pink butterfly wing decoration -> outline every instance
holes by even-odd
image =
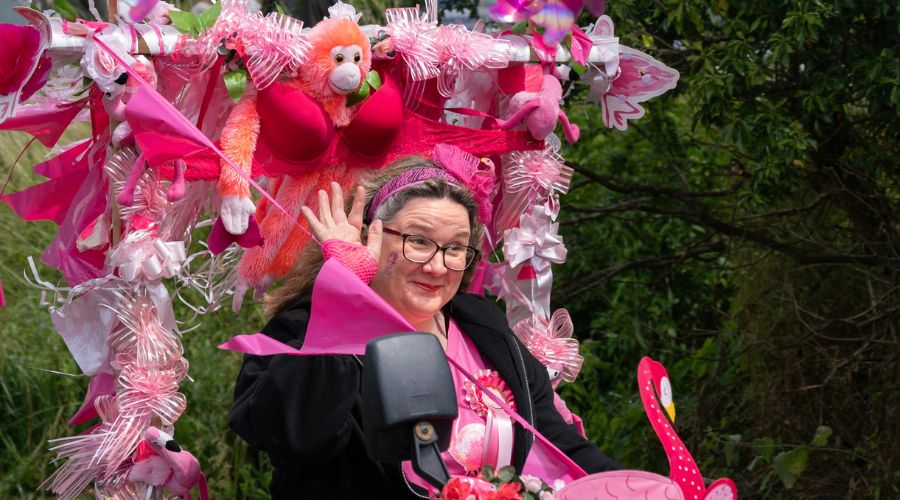
[[[601,99],[604,124],[608,127],[614,127],[623,131],[627,129],[627,121],[641,118],[644,114],[644,109],[638,104],[675,88],[680,74],[642,51],[620,45],[619,74],[613,81],[609,90]]]
[[[576,14],[569,5],[560,0],[548,0],[542,9],[530,18],[537,24],[545,29],[542,38],[543,42],[550,48],[555,48],[570,31],[575,19]],[[580,4],[578,10],[580,13]]]
[[[539,12],[546,2],[543,0],[498,0],[489,10],[491,17],[498,22],[509,23],[516,23],[526,19],[530,18]]]

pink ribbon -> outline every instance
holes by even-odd
[[[562,378],[568,382],[573,382],[577,376],[585,360],[579,353],[579,342],[572,337],[574,330],[570,315],[566,309],[556,309],[549,321],[540,317],[531,317],[517,323],[512,327],[513,331],[535,357],[546,366],[560,369]]]
[[[544,150],[534,151],[515,151],[504,156],[502,173],[503,183],[503,194],[495,215],[493,230],[498,234],[516,225],[521,215],[529,211],[529,207],[542,203],[554,193],[567,194],[574,171],[565,165],[562,157],[548,145]]]
[[[420,15],[418,7],[385,9],[385,17],[387,21],[386,30],[390,37],[394,48],[401,53],[408,67],[413,81],[420,81],[437,77],[440,72],[439,66],[441,49],[433,35],[437,28],[437,8],[435,0],[429,0],[426,4],[426,11]]]
[[[528,304],[534,314],[544,317],[550,317],[550,294],[552,286],[552,276],[551,263],[562,263],[566,261],[567,251],[558,232],[558,223],[552,221],[550,210],[547,206],[535,206],[531,212],[521,215],[519,227],[507,230],[504,235],[503,254],[512,269],[528,261],[533,268],[536,278],[528,281],[530,288],[530,300]]]
[[[481,68],[496,69],[505,68],[508,64],[507,54],[509,45],[508,40],[495,38],[480,32],[467,30],[463,25],[454,24],[441,26],[435,31],[436,42],[440,48],[439,58],[442,66],[438,78],[437,86],[440,93],[445,97],[451,97],[457,88],[465,87],[469,72]]]

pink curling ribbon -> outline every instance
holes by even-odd
[[[437,84],[438,91],[445,97],[450,97],[456,93],[456,89],[465,87],[470,72],[479,68],[498,69],[507,67],[508,63],[507,50],[510,43],[505,39],[497,39],[476,30],[483,25],[480,21],[475,30],[469,31],[465,26],[456,24],[440,26],[437,30],[435,35],[440,51],[441,68]]]
[[[509,153],[504,156],[502,173],[503,185],[503,195],[494,218],[494,231],[496,235],[516,225],[520,216],[527,211],[530,206],[541,203],[554,193],[564,194],[568,192],[573,173],[572,169],[565,165],[563,158],[548,145],[543,151],[518,151]]]
[[[168,367],[140,366],[135,362],[124,363],[118,378],[119,389],[117,399],[120,412],[132,415],[154,415],[160,419],[164,425],[173,425],[186,408],[187,398],[178,391],[178,386],[187,374],[187,361],[180,357]],[[116,360],[127,358],[127,355],[119,355]]]
[[[521,215],[519,227],[507,230],[504,234],[503,253],[510,267],[515,268],[527,262],[534,268],[536,279],[530,280],[531,288],[531,304],[533,314],[543,317],[550,317],[550,295],[552,284],[552,276],[551,263],[559,264],[565,262],[567,253],[562,238],[558,233],[558,223],[552,221],[549,206],[536,206],[529,212]]]
[[[535,357],[546,366],[560,370],[562,379],[568,382],[574,382],[585,360],[579,353],[579,341],[571,337],[574,330],[570,315],[566,309],[556,309],[549,321],[540,317],[531,317],[517,323],[512,327],[513,331]]]
[[[224,38],[228,47],[237,49],[257,89],[261,90],[272,84],[283,71],[295,72],[307,59],[311,48],[302,32],[303,23],[296,19],[274,12],[264,15],[259,11],[250,12],[250,0],[221,0],[221,11],[214,25],[198,37],[197,43],[208,64],[212,64]]]
[[[440,47],[435,37],[437,26],[437,0],[426,0],[426,11],[420,14],[418,7],[386,9],[385,16],[387,21],[386,30],[390,37],[394,48],[403,56],[413,81],[419,81],[437,77],[439,73]]]

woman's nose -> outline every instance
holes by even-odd
[[[444,264],[444,255],[442,251],[438,250],[432,257],[431,259],[424,264],[424,270],[429,273],[437,275],[441,275],[445,274],[449,271]]]

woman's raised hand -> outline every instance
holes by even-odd
[[[331,196],[324,190],[318,191],[318,218],[309,207],[303,206],[301,210],[317,240],[321,242],[332,239],[353,243],[361,244],[361,234],[363,223],[363,212],[365,201],[365,192],[361,186],[357,187],[356,194],[349,214],[345,213],[342,189],[338,183],[331,182],[332,192]],[[382,222],[376,219],[369,226],[366,246],[371,256],[378,262],[380,256],[382,233]]]

